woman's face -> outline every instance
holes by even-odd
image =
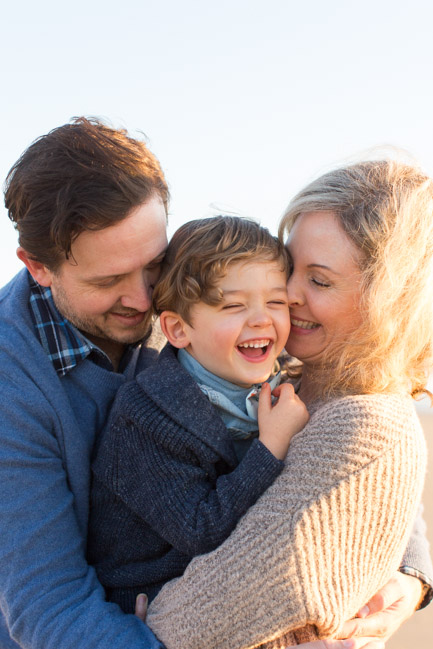
[[[324,352],[333,341],[344,340],[345,336],[357,327],[361,319],[359,286],[361,277],[359,267],[361,253],[343,231],[335,214],[331,211],[303,213],[295,222],[290,234],[287,244],[292,260],[293,268],[288,284],[289,305],[291,313],[291,329],[286,348],[289,354],[297,358],[307,365],[313,365],[320,361]]]

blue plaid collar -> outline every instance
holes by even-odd
[[[55,305],[50,288],[41,286],[29,274],[30,294],[30,310],[38,338],[47,355],[51,361],[57,373],[63,376],[80,362],[92,354],[92,360],[109,370],[113,369],[111,361],[105,353],[92,343],[67,320],[58,311]]]

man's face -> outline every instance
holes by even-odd
[[[82,232],[72,244],[71,255],[55,272],[49,271],[50,281],[45,284],[51,286],[54,300],[59,311],[89,338],[108,353],[115,347],[136,342],[142,339],[149,326],[149,312],[153,287],[159,276],[161,262],[167,245],[165,208],[159,196],[153,196],[150,200],[134,209],[127,217],[114,225],[101,230]]]

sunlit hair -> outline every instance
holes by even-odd
[[[189,325],[189,315],[191,306],[201,301],[211,305],[218,304],[222,299],[222,292],[217,286],[218,281],[225,276],[230,265],[237,262],[278,262],[284,272],[288,273],[289,265],[288,256],[283,244],[266,229],[250,219],[232,216],[216,216],[216,217],[191,221],[181,226],[174,234],[169,244],[164,260],[161,277],[153,293],[153,307],[158,315],[167,310],[177,312]]]
[[[115,129],[95,118],[78,117],[69,123],[56,128],[32,143],[10,170],[5,183],[5,204],[9,215],[19,233],[19,243],[33,259],[42,263],[51,270],[57,270],[60,265],[70,255],[72,242],[83,230],[99,230],[113,225],[128,216],[132,210],[158,194],[166,209],[169,198],[168,187],[158,161],[142,140],[131,137],[125,129]]]
[[[279,237],[285,241],[296,219],[304,212],[334,211],[343,230],[362,253],[361,272],[361,299],[359,307],[363,321],[352,335],[334,343],[328,351],[322,367],[321,386],[324,394],[389,392],[396,390],[408,391],[414,396],[426,391],[427,377],[433,366],[433,181],[416,168],[399,162],[382,160],[359,163],[327,173],[310,184],[291,201],[280,224]]]

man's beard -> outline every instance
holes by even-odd
[[[152,326],[152,313],[151,308],[146,314],[142,323],[136,327],[130,330],[126,329],[123,333],[116,332],[116,328],[109,325],[109,312],[100,314],[94,317],[78,314],[75,310],[71,308],[66,294],[61,286],[56,286],[53,292],[53,297],[56,307],[61,314],[87,337],[91,339],[95,338],[108,341],[119,344],[134,344],[146,339],[150,334]],[[106,327],[95,321],[96,318],[107,323]],[[126,311],[125,315],[137,313],[136,311]],[[119,310],[120,314],[125,311],[122,306]]]

